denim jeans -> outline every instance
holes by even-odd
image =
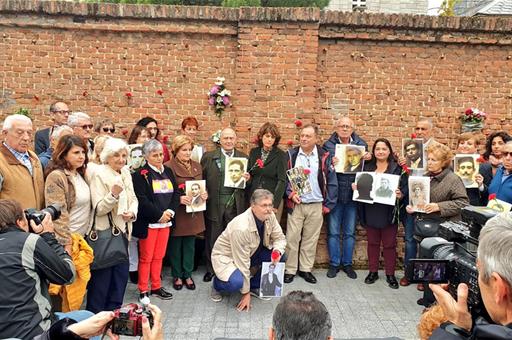
[[[55,316],[56,314],[58,320],[65,319],[63,318],[68,318],[76,321],[77,323],[85,320],[89,318],[95,314],[91,312],[86,310],[75,310],[77,311],[65,312],[67,313],[59,312],[55,313]],[[96,336],[89,339],[96,340],[100,340],[102,336]]]
[[[331,266],[339,266],[340,264],[344,266],[352,265],[353,254],[355,243],[355,228],[357,211],[357,207],[355,202],[352,201],[347,203],[342,203],[338,202],[329,215],[328,222],[328,248]],[[341,233],[342,247],[340,250],[340,235]]]
[[[405,250],[404,263],[404,267],[408,265],[409,260],[417,257],[417,242],[414,238],[414,228],[415,214],[407,214],[405,221]]]
[[[224,292],[231,293],[239,291],[243,286],[244,278],[240,270],[236,269],[229,277],[228,281],[223,281],[214,276],[213,285],[214,289],[220,292]]]

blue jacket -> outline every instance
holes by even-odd
[[[496,194],[496,198],[506,202],[512,204],[512,174],[502,182],[502,178],[504,174],[504,170],[503,166],[500,166],[497,171],[489,186],[488,191],[489,194]]]
[[[353,191],[351,186],[354,181],[355,183],[355,174],[350,174],[336,173],[338,185],[338,202],[345,204],[352,201]],[[327,141],[323,144],[323,149],[328,152],[332,155],[335,155],[336,144],[340,144],[340,141],[336,132],[334,132]],[[365,150],[368,150],[368,146],[366,142],[362,139],[354,132],[353,132],[351,136],[351,145],[365,146]]]
[[[322,205],[330,210],[332,210],[336,204],[338,191],[335,171],[332,163],[332,159],[330,153],[325,151],[319,146],[317,146],[320,168],[318,172],[318,181],[324,199]],[[286,190],[286,207],[288,212],[291,214],[295,205],[291,198],[293,193],[291,185],[287,177]],[[292,169],[295,165],[298,154],[299,147],[296,147],[287,151],[287,169]]]

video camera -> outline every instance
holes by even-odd
[[[50,205],[47,207],[39,211],[33,208],[26,209],[24,212],[30,226],[30,221],[32,220],[34,221],[36,225],[40,225],[45,217],[47,212],[49,214],[53,221],[57,220],[60,217],[61,213],[61,206],[57,204],[53,205]]]
[[[143,315],[147,317],[151,327],[153,327],[154,321],[152,313],[143,305],[142,306],[135,303],[131,303],[120,308],[114,311],[115,316],[111,323],[111,329],[113,334],[131,336],[142,336],[142,321]]]
[[[457,288],[460,283],[466,283],[469,289],[467,302],[469,310],[474,318],[488,315],[482,301],[478,285],[478,272],[476,266],[476,253],[480,231],[488,220],[498,214],[491,209],[484,207],[468,206],[462,209],[462,221],[458,222],[449,221],[440,223],[438,232],[440,237],[425,238],[420,245],[420,259],[412,259],[406,269],[406,278],[413,283],[449,283],[449,292],[455,299],[457,295]]]

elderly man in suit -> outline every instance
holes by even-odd
[[[212,250],[216,240],[224,230],[229,222],[236,216],[246,210],[245,190],[228,187],[224,185],[226,162],[230,157],[247,157],[247,155],[235,149],[236,141],[236,132],[231,128],[225,128],[221,131],[220,140],[220,147],[213,151],[208,152],[204,154],[201,160],[201,165],[203,169],[203,177],[206,181],[206,187],[208,194],[208,199],[206,213],[206,219],[205,242],[207,262],[207,271],[203,278],[203,282],[209,282],[214,277],[211,256]],[[249,173],[244,173],[244,177],[246,181],[250,179]]]
[[[52,122],[52,126],[37,131],[34,138],[35,146],[35,153],[38,155],[50,149],[50,138],[54,129],[59,126],[66,125],[68,118],[70,112],[67,104],[63,102],[58,101],[51,104],[49,109],[49,113]]]

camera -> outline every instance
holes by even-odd
[[[26,209],[24,212],[29,224],[32,219],[34,221],[36,225],[40,225],[45,217],[46,213],[50,213],[49,214],[53,221],[57,220],[60,217],[61,213],[61,206],[56,204],[52,205],[50,205],[43,209],[39,211],[33,208]]]
[[[480,231],[487,220],[495,216],[497,212],[485,207],[468,206],[462,209],[462,221],[458,222],[449,221],[440,223],[438,232],[439,236],[426,238],[420,243],[420,259],[411,259],[406,270],[406,277],[411,282],[449,283],[448,291],[455,299],[457,295],[457,288],[460,283],[465,283],[468,287],[468,297],[467,301],[469,310],[474,318],[481,316],[486,317],[487,313],[482,301],[478,284],[478,272],[476,266],[476,254]]]
[[[112,333],[120,335],[133,336],[142,336],[142,321],[143,315],[147,317],[151,327],[153,327],[153,317],[150,311],[143,306],[133,303],[122,307],[114,311],[115,316],[111,323],[111,327]]]

